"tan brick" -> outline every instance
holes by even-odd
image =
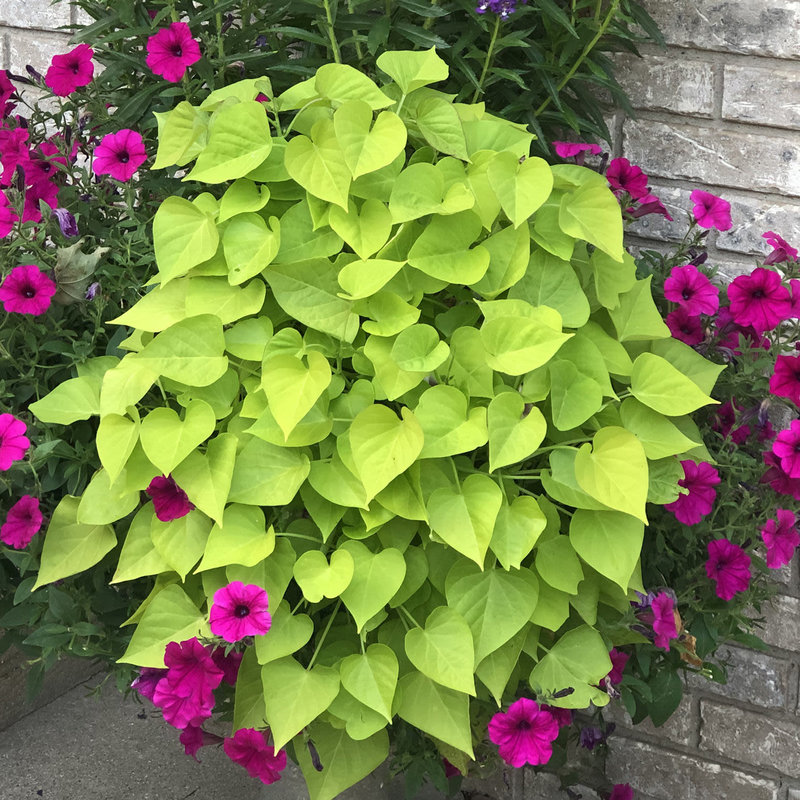
[[[720,249],[745,254],[754,254],[762,257],[772,250],[762,237],[763,232],[772,231],[776,232],[796,247],[800,246],[800,203],[795,203],[770,199],[758,195],[730,194],[724,196],[731,204],[731,211],[733,226],[731,230],[717,234],[716,246]]]
[[[9,39],[10,61],[9,65],[10,71],[25,75],[25,65],[31,65],[44,75],[54,55],[65,53],[71,49],[67,35],[34,31],[26,31],[17,29],[10,32]]]
[[[773,69],[726,64],[724,68],[724,87],[722,101],[722,118],[737,121],[800,130],[800,75],[796,67],[777,68]]]
[[[70,4],[63,0],[54,4],[51,0],[1,0],[0,5],[0,24],[25,28],[34,28],[48,30],[53,30],[70,24]]]
[[[690,745],[694,739],[698,726],[698,722],[692,706],[691,697],[685,695],[674,714],[660,727],[655,727],[649,719],[638,724],[634,727],[630,718],[621,702],[613,701],[603,709],[603,715],[606,720],[613,722],[620,728],[635,729],[636,733],[652,736],[677,744]]]

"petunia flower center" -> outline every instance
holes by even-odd
[[[234,611],[234,615],[239,618],[244,618],[250,614],[250,607],[244,604],[240,604],[235,607]]]
[[[128,152],[122,149],[117,155],[117,159],[120,163],[125,164],[129,162],[130,156]]]
[[[762,299],[766,296],[765,295],[764,291],[761,289],[757,289],[751,295],[753,299]]]
[[[688,288],[685,288],[682,292],[682,297],[684,301],[686,301],[690,300],[693,294]]]
[[[518,721],[517,726],[518,731],[525,731],[530,729],[531,725],[529,721],[524,719]]]
[[[25,286],[22,290],[22,295],[27,299],[33,299],[36,295],[36,291],[34,287],[30,286]]]
[[[76,61],[73,61],[70,65],[70,69],[73,74],[76,75],[79,73],[80,69],[80,62]]]
[[[176,44],[171,47],[171,54],[177,58],[182,58],[182,47],[178,44]]]

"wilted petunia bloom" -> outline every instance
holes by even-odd
[[[778,508],[776,512],[777,520],[769,519],[761,530],[761,536],[767,551],[766,563],[769,569],[778,569],[790,562],[798,545],[800,545],[800,535],[796,528],[796,515],[789,510]]]
[[[763,459],[767,469],[760,479],[759,483],[768,483],[774,491],[780,494],[791,496],[796,500],[800,501],[800,479],[792,478],[783,471],[780,460],[771,451],[763,452]]]
[[[233,581],[215,592],[210,612],[210,624],[211,632],[229,642],[239,641],[247,636],[262,635],[267,633],[271,626],[271,617],[268,611],[268,599],[267,592],[259,586],[252,584],[245,585],[240,581]]]
[[[43,517],[39,507],[39,499],[29,495],[23,495],[9,510],[5,521],[0,528],[0,541],[16,549],[22,549],[26,547],[41,528]]]
[[[199,761],[196,754],[201,747],[221,743],[225,740],[221,737],[206,731],[201,726],[189,725],[181,731],[179,739],[180,743],[184,745],[185,754],[191,756],[197,761]]]
[[[92,48],[82,43],[66,54],[54,56],[45,78],[45,83],[58,96],[67,96],[80,87],[88,85],[92,81],[94,67],[92,63],[94,52]]]
[[[146,47],[147,53],[146,64],[154,73],[173,83],[181,80],[187,68],[201,58],[199,44],[193,39],[189,26],[183,22],[173,22],[169,27],[161,29],[148,39]]]
[[[678,631],[675,617],[674,600],[667,592],[659,592],[653,599],[651,605],[653,616],[652,626],[655,633],[655,646],[665,650],[669,650],[669,641],[678,638]]]
[[[789,245],[781,236],[774,232],[769,231],[761,235],[773,249],[763,261],[764,265],[771,265],[791,261],[797,261],[798,257],[798,250]]]
[[[166,676],[168,670],[161,668],[154,668],[144,667],[139,669],[139,675],[135,678],[131,684],[131,688],[135,690],[141,696],[152,701],[155,691],[157,685],[162,678]]]
[[[709,542],[707,548],[709,557],[705,566],[707,576],[716,583],[716,595],[726,601],[732,599],[736,593],[744,591],[748,588],[751,576],[750,566],[751,560],[741,547],[724,538]]]
[[[539,765],[547,763],[552,755],[552,743],[558,736],[559,726],[552,714],[544,710],[534,701],[523,697],[511,704],[507,711],[495,714],[489,722],[488,731],[490,740],[498,745],[500,757],[509,765],[519,768],[526,764]]]
[[[161,522],[168,522],[185,516],[196,507],[189,500],[184,490],[180,488],[171,476],[156,476],[151,481],[145,491],[152,498],[156,516]]]
[[[264,784],[270,784],[280,780],[280,772],[286,767],[287,761],[286,751],[281,750],[276,754],[273,747],[268,744],[264,733],[253,728],[243,728],[236,731],[233,737],[224,739],[223,748],[225,752],[231,760],[245,768],[250,776],[259,778]]]

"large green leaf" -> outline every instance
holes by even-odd
[[[333,124],[335,135],[344,157],[345,162],[353,178],[375,171],[390,164],[404,149],[407,137],[405,126],[399,117],[391,111],[384,111],[379,114],[373,125],[373,111],[366,102],[359,100],[352,100],[345,103],[334,113]]]
[[[563,232],[574,238],[582,239],[594,245],[618,262],[623,262],[623,231],[622,216],[617,199],[607,186],[600,186],[593,182],[588,182],[563,196],[559,212],[559,225]]]
[[[486,273],[479,281],[472,285],[473,289],[485,297],[492,298],[509,288],[514,286],[529,272],[530,238],[527,228],[507,226],[485,239],[481,244],[490,254],[489,266]]]
[[[293,574],[296,582],[306,599],[311,603],[319,603],[323,597],[332,598],[340,596],[350,583],[352,579],[354,570],[354,561],[351,554],[347,550],[341,549],[332,552],[329,564],[325,554],[317,550],[310,550],[300,555],[294,565]]]
[[[619,305],[608,311],[616,330],[620,342],[629,341],[638,341],[670,337],[670,333],[653,301],[651,286],[652,276],[648,276],[645,280],[637,281],[630,290],[619,296]]]
[[[277,506],[289,504],[309,474],[310,465],[309,458],[302,450],[286,448],[274,445],[255,437],[250,437],[243,448],[236,456],[230,488],[229,501],[258,506]]]
[[[554,588],[572,595],[577,594],[579,585],[584,577],[583,570],[574,548],[567,537],[559,535],[538,543],[536,553],[535,564],[536,570],[541,579]]]
[[[249,212],[236,215],[225,228],[222,240],[224,255],[229,268],[228,279],[231,285],[238,285],[261,272],[275,259],[280,247],[280,223],[277,217],[269,217],[269,227],[263,217],[258,214]]]
[[[616,309],[619,304],[619,295],[629,291],[636,285],[636,265],[634,259],[627,252],[623,254],[623,261],[622,265],[600,250],[595,250],[590,259],[590,264],[593,270],[595,286],[597,297],[601,304],[609,309]]]
[[[658,412],[667,416],[679,416],[690,413],[703,406],[717,402],[702,391],[697,384],[662,357],[649,353],[641,353],[634,362],[631,377],[631,392],[637,400]]]
[[[524,401],[517,392],[505,392],[496,396],[489,405],[488,412],[489,450],[490,472],[504,466],[522,461],[531,455],[540,445],[546,434],[547,424],[541,411],[535,406],[528,408],[526,415]]]
[[[152,517],[150,535],[156,549],[164,560],[180,577],[183,582],[186,576],[197,563],[203,554],[212,524],[206,516],[196,509],[181,517],[167,522],[162,522],[156,517]]]
[[[254,648],[248,647],[245,651],[237,673],[235,691],[233,727],[234,734],[237,730],[244,728],[263,728],[265,724],[265,710],[263,686],[260,668]]]
[[[451,102],[440,97],[430,97],[420,103],[417,109],[416,122],[418,129],[427,142],[440,152],[454,156],[465,161],[469,160],[462,125],[457,111]]]
[[[349,100],[359,100],[365,102],[373,109],[379,109],[392,105],[394,101],[382,92],[373,81],[368,78],[364,73],[349,65],[337,63],[329,63],[322,66],[317,70],[314,80],[314,86],[319,95],[333,101],[337,104],[344,103]]]
[[[541,320],[519,316],[501,316],[485,321],[480,330],[481,340],[487,353],[486,360],[491,369],[511,375],[522,375],[546,364],[571,335],[551,326],[547,317],[542,316]]]
[[[289,264],[310,259],[326,258],[340,252],[342,248],[342,240],[335,231],[328,228],[316,228],[311,212],[308,199],[303,199],[290,207],[280,218],[280,248],[274,260],[274,264]]]
[[[572,361],[560,358],[552,360],[548,366],[551,387],[550,400],[553,423],[557,429],[564,431],[579,427],[600,410],[603,402],[603,391],[601,385]]]
[[[414,412],[424,434],[424,445],[418,458],[438,458],[472,451],[486,444],[488,437],[485,408],[479,407],[468,410],[468,400],[458,388],[444,384],[439,384],[428,389],[423,393]]]
[[[388,283],[404,266],[404,262],[379,259],[370,259],[362,261],[353,261],[343,267],[338,276],[339,285],[349,294],[348,299],[362,299],[374,295]]]
[[[710,395],[720,374],[725,370],[725,366],[713,362],[704,357],[692,347],[674,338],[670,338],[652,342],[650,348],[652,353],[665,359],[686,376],[690,378],[703,392]]]
[[[648,459],[660,459],[683,453],[702,443],[686,436],[666,417],[632,397],[625,399],[620,407],[621,421],[625,428],[635,434],[643,446]]]
[[[198,567],[197,572],[235,564],[246,566],[254,566],[269,556],[275,548],[275,535],[272,526],[267,529],[263,512],[261,508],[233,503],[225,508],[223,516],[223,527],[216,523],[210,530],[201,562]]]
[[[513,500],[511,504],[504,503],[498,514],[490,544],[490,548],[505,569],[519,569],[522,561],[530,552],[546,527],[546,518],[534,497],[522,495]]]
[[[144,451],[148,458],[166,476],[214,432],[216,420],[212,407],[202,400],[193,400],[185,408],[183,421],[170,407],[159,407],[154,409],[142,420],[139,435]]]
[[[134,420],[124,416],[113,414],[109,414],[102,418],[98,427],[96,437],[96,444],[98,455],[112,483],[116,481],[134,449],[139,438],[140,428],[138,420]]]
[[[41,399],[28,406],[29,411],[37,417],[41,422],[69,425],[79,420],[83,420],[100,413],[100,392],[101,378],[92,376],[82,376],[76,378],[68,379],[58,385]]]
[[[402,370],[409,372],[431,372],[441,365],[449,355],[449,346],[440,340],[437,330],[429,325],[415,324],[406,328],[395,337],[390,354],[392,361]]]
[[[378,68],[390,76],[398,85],[403,93],[407,94],[421,87],[447,79],[449,70],[446,62],[437,55],[435,48],[431,47],[428,51],[387,51],[382,53],[376,61]]]
[[[391,216],[385,204],[375,199],[366,199],[359,209],[351,199],[346,212],[337,206],[331,206],[329,214],[329,225],[354,251],[364,261],[381,249],[387,242],[391,233],[392,225]],[[364,294],[357,294],[343,282],[340,274],[339,281],[343,288],[354,296],[367,296]]]
[[[504,692],[513,672],[516,667],[527,636],[527,630],[523,629],[510,640],[483,659],[476,669],[476,675],[484,685],[488,688],[500,708]]]
[[[183,100],[168,112],[154,112],[158,126],[158,146],[156,158],[151,168],[158,169],[174,165],[182,166],[194,158],[206,146],[209,114]]]
[[[369,646],[363,653],[346,657],[340,664],[340,677],[342,685],[346,690],[362,703],[380,714],[391,724],[393,703],[399,672],[397,657],[391,649],[385,645],[376,643]]]
[[[154,517],[154,508],[152,504],[147,504],[138,511],[131,523],[125,538],[116,569],[110,583],[122,582],[146,576],[156,575],[170,571],[171,567],[159,553],[154,544],[150,534],[152,521]]]
[[[271,625],[268,635],[256,637],[255,644],[255,650],[259,663],[264,664],[291,655],[300,649],[310,640],[314,630],[313,620],[305,614],[292,615],[290,607],[286,602],[282,602],[277,610],[273,610]],[[272,600],[269,607],[273,607]]]
[[[519,227],[545,202],[553,187],[553,180],[550,167],[543,159],[536,157],[527,158],[521,162],[512,152],[504,151],[496,154],[488,165],[487,172],[488,180],[498,199],[504,212],[515,227]]]

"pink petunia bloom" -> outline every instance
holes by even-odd
[[[80,44],[67,54],[54,56],[45,77],[45,83],[57,95],[63,97],[69,95],[78,88],[88,85],[92,81],[94,68],[92,61],[94,50],[86,44]]]
[[[94,173],[98,175],[107,174],[119,181],[126,181],[130,179],[147,158],[141,135],[129,129],[123,129],[115,133],[106,135],[94,151],[94,160],[92,166]]]
[[[131,688],[135,690],[140,696],[152,701],[155,691],[157,685],[162,678],[166,676],[168,670],[160,668],[152,668],[144,667],[139,669],[139,675],[135,678],[131,684]]]
[[[6,70],[0,70],[0,110],[3,110],[16,90],[16,88],[10,80]]]
[[[730,203],[719,197],[701,190],[694,190],[689,197],[694,204],[692,213],[699,226],[706,229],[715,228],[720,231],[728,231],[732,226],[730,211]]]
[[[673,219],[659,198],[651,193],[648,193],[638,199],[638,206],[627,208],[626,212],[630,214],[632,218],[637,219],[650,214],[657,214],[662,216],[669,221]]]
[[[612,668],[607,677],[612,685],[618,685],[622,680],[625,667],[631,655],[613,648],[609,653],[612,664]]]
[[[800,478],[800,420],[793,420],[789,428],[780,432],[773,443],[772,452],[780,459],[781,469],[792,479]]]
[[[623,784],[616,784],[613,786],[611,794],[609,795],[608,800],[633,800],[634,796],[633,790],[629,783]]]
[[[562,158],[567,158],[574,157],[583,152],[588,152],[594,155],[601,155],[602,149],[599,145],[592,143],[578,143],[557,141],[553,141],[552,144],[557,155]]]
[[[232,738],[225,738],[223,745],[223,749],[230,759],[245,768],[250,776],[259,778],[264,784],[270,784],[280,780],[280,772],[286,767],[287,761],[286,751],[281,750],[276,754],[273,747],[267,743],[267,739],[264,733],[252,728],[238,729]]]
[[[755,331],[752,327],[739,325],[734,320],[729,307],[725,306],[720,308],[714,323],[714,334],[719,337],[718,347],[730,350],[733,355],[740,355],[742,342],[740,337],[744,337],[746,343],[749,349],[755,348],[770,349],[770,341],[760,333]]]
[[[56,292],[56,284],[35,265],[22,265],[13,268],[0,285],[0,299],[6,312],[26,314],[38,316],[46,312],[51,304],[51,299]]]
[[[22,221],[41,222],[42,216],[40,205],[40,201],[45,202],[50,208],[55,209],[58,201],[57,199],[59,188],[56,184],[50,181],[38,181],[26,188]]]
[[[728,297],[730,301],[730,311],[734,321],[741,326],[752,326],[755,331],[759,333],[774,329],[779,323],[789,318],[792,311],[791,296],[788,289],[783,285],[780,274],[759,266],[751,274],[738,276],[728,287]]]
[[[800,280],[792,279],[790,282],[791,309],[790,318],[800,318]]]
[[[768,483],[774,491],[780,494],[791,496],[796,500],[800,502],[800,479],[792,478],[783,471],[780,460],[770,451],[763,453],[763,462],[767,465],[767,469],[760,479],[759,483]]]
[[[29,154],[29,159],[25,166],[26,184],[31,185],[44,181],[51,180],[59,174],[56,163],[66,166],[67,159],[56,144],[51,141],[45,141],[31,150]]]
[[[769,231],[761,235],[773,249],[764,260],[764,265],[767,266],[779,263],[798,260],[798,250],[789,245],[781,236],[774,232]]]
[[[9,187],[14,180],[15,172],[18,166],[24,166],[30,158],[27,145],[29,134],[27,129],[19,128],[0,128],[0,163],[3,169],[0,179],[0,186]]]
[[[737,444],[742,444],[751,435],[751,428],[747,425],[736,425],[737,421],[737,414],[742,410],[736,407],[734,397],[716,410],[712,424],[712,429],[720,433],[724,439],[730,437],[731,441]]]
[[[744,591],[748,588],[751,576],[750,564],[751,560],[742,548],[724,538],[708,542],[707,549],[709,557],[705,565],[707,576],[716,583],[716,595],[726,601],[732,599],[736,593]]]
[[[611,159],[606,172],[606,179],[614,192],[627,192],[635,201],[648,195],[647,185],[648,177],[638,166],[630,164],[626,157]]]
[[[201,726],[189,725],[181,731],[179,739],[180,743],[184,746],[185,754],[190,756],[199,762],[196,753],[204,746],[222,743],[224,738],[203,730]]]
[[[13,228],[15,223],[20,220],[15,210],[10,204],[5,194],[0,190],[0,238],[4,238],[10,233]]]
[[[207,719],[211,717],[214,706],[214,695],[210,693],[204,695],[180,696],[170,683],[167,675],[156,684],[152,699],[153,703],[161,709],[164,720],[174,727],[184,729],[190,725],[199,726]]]
[[[223,681],[232,686],[236,685],[239,670],[243,656],[243,652],[232,651],[226,655],[224,647],[216,647],[212,653],[212,658],[216,666],[223,671]]]
[[[26,424],[9,413],[1,413],[0,418],[0,471],[5,471],[9,469],[13,461],[21,460],[30,446],[30,441],[25,435],[27,428]]]
[[[673,338],[675,338],[691,346],[697,345],[703,341],[705,336],[700,317],[691,315],[683,308],[680,308],[668,313],[665,319],[665,323],[669,329]]]
[[[146,47],[147,53],[146,64],[154,73],[173,83],[180,81],[184,75],[187,68],[201,58],[200,48],[197,42],[193,39],[189,26],[183,22],[173,22],[169,27],[161,29],[148,39]]]
[[[674,601],[668,593],[660,592],[652,600],[651,607],[653,614],[652,628],[655,634],[655,644],[659,649],[669,650],[669,642],[679,637],[675,619]]]
[[[790,562],[798,545],[800,545],[800,535],[796,527],[796,516],[792,511],[778,508],[776,512],[777,520],[769,519],[761,530],[761,536],[767,551],[766,563],[769,569],[778,569]]]
[[[463,775],[460,770],[449,762],[446,758],[442,758],[442,763],[444,770],[445,778],[449,778]]]
[[[39,499],[29,495],[23,495],[9,510],[5,521],[0,528],[0,541],[16,549],[25,549],[41,527],[43,519],[39,506]]]
[[[488,725],[489,740],[498,745],[500,757],[508,764],[517,768],[526,764],[539,765],[547,763],[552,755],[552,742],[557,738],[559,731],[559,724],[550,713],[540,709],[538,703],[523,697],[513,702],[506,712],[500,712],[494,715]]]
[[[690,315],[695,316],[702,314],[711,315],[717,312],[719,305],[719,289],[711,283],[709,279],[694,266],[690,264],[682,267],[674,267],[664,283],[664,294],[667,300],[676,303]]]
[[[264,589],[254,584],[244,584],[240,581],[233,581],[215,592],[210,612],[210,624],[211,632],[229,642],[239,641],[247,636],[262,635],[267,633],[271,626],[271,616],[268,612],[268,595]]]
[[[195,637],[178,643],[172,642],[168,644],[165,651],[164,662],[168,669],[166,679],[174,693],[180,697],[208,696],[221,684],[224,672],[214,662],[208,648],[204,647]]]
[[[684,472],[684,478],[678,481],[679,486],[688,489],[688,493],[679,495],[677,500],[663,507],[672,512],[679,521],[686,525],[693,525],[698,523],[710,512],[716,496],[716,491],[713,487],[720,483],[720,478],[718,473],[709,462],[681,461]]]
[[[145,491],[152,498],[156,516],[161,522],[168,522],[185,516],[196,507],[189,500],[184,490],[180,488],[171,476],[156,476],[151,481]]]
[[[776,360],[774,370],[769,382],[769,390],[774,395],[790,399],[795,405],[800,406],[800,356],[779,355]]]
[[[544,704],[540,704],[540,709],[551,714],[561,728],[563,727],[571,725],[573,721],[573,712],[572,710]]]

